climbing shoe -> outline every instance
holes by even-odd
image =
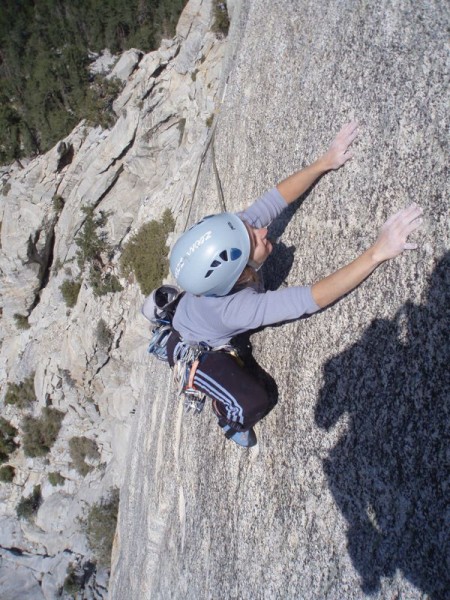
[[[255,446],[257,442],[257,437],[252,427],[246,431],[237,431],[231,428],[227,423],[226,425],[222,426],[226,438],[231,440],[240,446],[248,448]]]

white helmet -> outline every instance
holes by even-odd
[[[248,262],[250,253],[250,241],[249,234],[243,222],[237,215],[230,213],[224,213],[206,217],[193,226],[178,239],[171,253],[170,260],[170,269],[179,286],[185,290],[195,295],[224,296],[231,290]]]

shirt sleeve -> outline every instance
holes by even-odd
[[[268,226],[288,205],[276,187],[266,192],[252,204],[249,208],[244,211],[237,213],[239,217],[253,227],[259,228]]]
[[[228,303],[223,316],[229,326],[239,332],[298,318],[305,314],[312,314],[321,308],[314,301],[310,286],[295,286],[280,290],[258,293],[251,288],[247,288],[235,294],[232,300]]]

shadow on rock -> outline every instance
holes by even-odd
[[[359,341],[343,353],[327,362],[324,368],[324,381],[315,415],[317,426],[328,430],[346,413],[348,420],[348,429],[324,462],[324,468],[334,499],[348,522],[348,550],[354,565],[362,579],[362,588],[367,594],[379,590],[381,577],[392,577],[398,568],[410,582],[435,600],[449,599],[450,581],[450,514],[449,501],[450,485],[449,462],[450,455],[449,398],[449,256],[449,252],[440,262],[431,277],[428,301],[426,305],[405,304],[393,320],[375,320]]]
[[[296,246],[286,246],[280,239],[293,216],[304,201],[310,195],[309,191],[287,207],[273,222],[269,227],[268,232],[268,237],[273,243],[273,251],[264,264],[263,269],[263,273],[266,290],[276,290],[283,285],[288,276],[294,261]]]
[[[276,290],[281,287],[287,278],[291,269],[294,260],[295,250],[294,246],[287,247],[283,242],[279,242],[273,246],[273,251],[264,264],[263,269],[263,274],[266,290]]]

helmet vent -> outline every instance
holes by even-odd
[[[241,257],[242,253],[238,248],[231,248],[230,254],[231,260],[232,261],[234,261]]]
[[[216,215],[210,215],[203,217],[201,220],[191,226],[187,231],[189,231],[197,227],[207,220],[215,216]]]
[[[210,270],[206,273],[205,278],[208,278],[213,272],[213,270]]]
[[[228,261],[228,255],[227,250],[223,250],[219,255],[222,260],[224,261]]]
[[[213,268],[215,268],[219,266],[220,266],[221,262],[216,260],[214,260],[211,264],[210,266]]]

